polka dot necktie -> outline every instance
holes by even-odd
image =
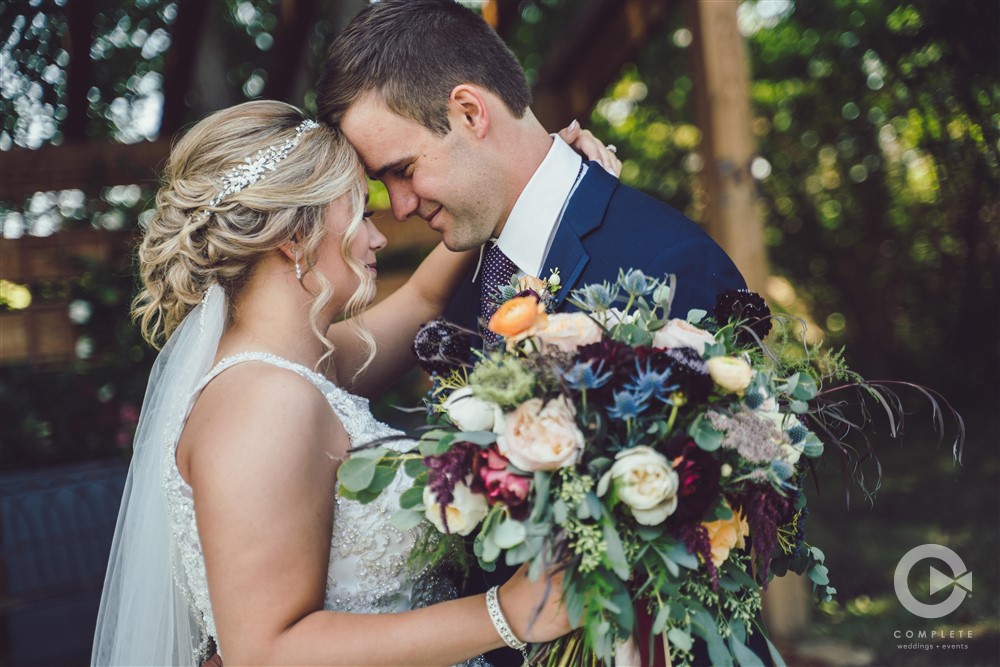
[[[509,284],[511,277],[518,272],[518,266],[502,252],[494,242],[487,251],[483,263],[482,272],[480,308],[480,326],[486,346],[491,346],[499,342],[501,337],[485,328],[489,320],[497,308],[496,300],[499,296],[499,288]]]

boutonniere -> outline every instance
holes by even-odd
[[[496,303],[497,307],[516,297],[531,295],[536,297],[545,307],[547,312],[554,312],[555,306],[555,296],[561,288],[561,278],[558,268],[552,268],[548,278],[542,279],[528,275],[519,277],[516,273],[511,276],[509,283],[498,288]]]

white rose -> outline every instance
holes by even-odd
[[[580,346],[601,341],[602,329],[588,316],[582,313],[560,313],[543,317],[539,317],[531,327],[521,334],[508,339],[509,345],[523,338],[532,337],[540,341],[543,348],[552,346],[564,351],[572,353]]]
[[[787,444],[788,443],[780,445],[779,449],[780,451],[779,460],[784,461],[793,466],[797,464],[803,452],[803,448],[799,445]]]
[[[442,519],[441,507],[437,500],[436,496],[430,487],[425,487],[423,494],[423,502],[426,507],[425,516],[440,532],[467,536],[485,518],[489,508],[485,496],[472,492],[464,482],[459,482],[454,486],[452,502],[446,506],[445,511],[447,519],[447,530]]]
[[[694,349],[703,356],[706,346],[715,342],[714,335],[681,319],[670,319],[665,326],[655,332],[653,339],[653,346],[660,348],[689,347]]]
[[[543,470],[549,471],[575,464],[584,444],[584,436],[576,426],[574,406],[565,397],[561,396],[543,405],[542,400],[537,398],[528,400],[513,411],[505,415],[503,433],[497,437],[498,450],[516,467],[527,472]]]
[[[750,365],[745,360],[729,356],[711,358],[706,363],[710,375],[717,385],[728,392],[742,395],[743,391],[749,386],[754,372]]]
[[[597,491],[598,495],[602,496],[606,493],[611,482],[613,482],[619,498],[629,507],[637,522],[644,525],[657,525],[661,523],[676,510],[678,503],[677,493],[679,486],[679,478],[666,457],[647,446],[638,446],[618,453],[615,462],[607,473],[600,480]]]
[[[489,431],[493,429],[498,413],[503,414],[497,405],[474,396],[471,387],[466,386],[453,391],[445,401],[442,406],[448,417],[455,426],[462,431]]]

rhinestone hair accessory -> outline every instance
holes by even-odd
[[[312,120],[305,120],[297,126],[294,136],[283,143],[270,146],[257,152],[256,156],[245,158],[243,163],[226,172],[222,177],[224,188],[209,201],[208,207],[214,207],[221,203],[225,198],[242,190],[258,182],[269,172],[275,171],[279,163],[284,160],[299,143],[304,134],[319,127],[318,123]],[[203,210],[196,213],[197,217],[207,217],[211,212]]]

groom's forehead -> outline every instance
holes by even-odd
[[[371,96],[365,96],[350,107],[340,124],[340,128],[346,137],[358,152],[369,176],[376,179],[395,168],[403,167],[415,158],[423,127],[414,121],[403,117],[389,109],[382,101]]]

